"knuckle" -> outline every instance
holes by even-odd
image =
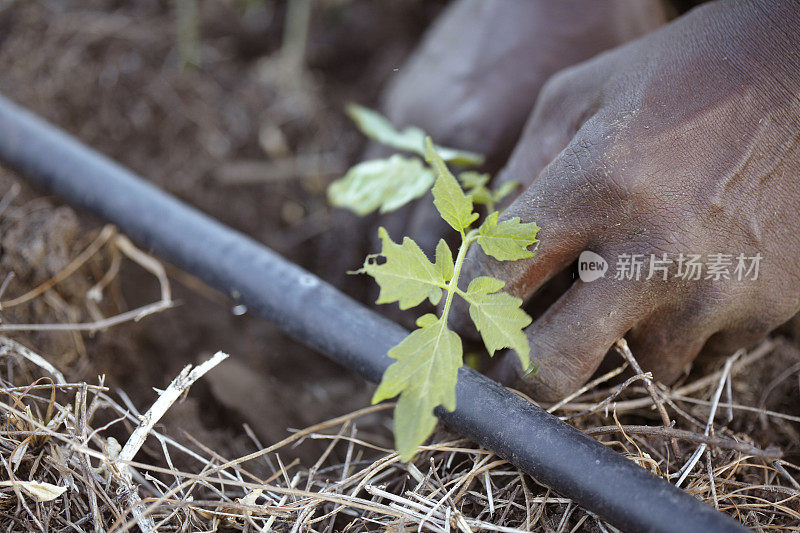
[[[562,71],[553,75],[545,82],[540,90],[538,99],[541,104],[542,112],[547,112],[551,109],[563,99],[564,95],[570,88],[570,73]]]
[[[596,218],[600,215],[629,210],[626,206],[628,202],[628,187],[624,179],[620,178],[614,170],[603,163],[602,154],[604,150],[603,141],[594,136],[582,136],[571,143],[548,168],[543,182],[554,202],[558,202],[563,209],[580,217],[583,214]]]
[[[575,93],[575,88],[579,82],[579,74],[576,69],[570,68],[559,72],[550,77],[540,89],[532,115],[532,123],[539,127],[545,124],[553,124],[560,123],[567,131],[575,131],[584,117],[580,116],[580,120],[576,120],[565,123],[564,118],[575,114],[573,109],[585,104]]]
[[[560,70],[548,78],[541,88],[539,98],[543,104],[556,103],[566,100],[566,96],[572,93],[576,87],[582,85],[583,76],[581,67],[577,66]]]

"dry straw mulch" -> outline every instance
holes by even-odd
[[[361,420],[388,415],[391,404],[376,405],[290,434],[285,440],[266,446],[253,437],[253,454],[234,459],[226,458],[195,440],[188,446],[154,429],[161,414],[224,356],[182,372],[145,415],[138,412],[124,393],[111,391],[102,384],[68,383],[46,360],[10,338],[0,337],[3,372],[0,381],[0,480],[0,526],[3,530],[56,531],[357,531],[614,531],[614,527],[535,481],[504,460],[442,429],[411,463],[401,463],[384,436],[359,431]],[[737,402],[737,396],[746,397],[743,381],[774,358],[783,371],[765,387],[771,390],[788,381],[797,387],[800,355],[783,341],[774,338],[748,353],[735,354],[718,371],[669,389],[650,382],[649,375],[637,373],[621,385],[606,386],[608,380],[628,365],[637,366],[629,351],[622,366],[549,409],[656,474],[758,530],[795,530],[800,523],[798,466],[786,459],[797,454],[796,443],[789,449],[759,446],[752,436],[731,428],[750,428],[754,435],[795,435],[799,417]],[[315,464],[306,466],[286,459],[311,442],[327,444]],[[661,412],[665,413],[671,424],[663,426]],[[126,435],[127,441],[115,439],[109,434]]]

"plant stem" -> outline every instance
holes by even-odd
[[[447,287],[447,294],[441,318],[443,324],[447,325],[447,320],[452,302],[455,293],[460,291],[457,286],[464,260],[467,252],[470,246],[477,238],[478,230],[474,229],[464,236],[462,232],[462,241],[458,253],[454,267],[454,273]]]
[[[199,8],[197,0],[177,0],[176,4],[177,20],[178,49],[181,68],[193,67],[196,68],[200,66],[201,60],[201,55],[199,21]]]
[[[298,72],[303,68],[308,37],[311,12],[311,0],[289,0],[286,13],[283,40],[281,51],[284,56],[289,62],[294,72]]]

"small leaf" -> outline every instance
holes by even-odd
[[[491,176],[487,173],[481,173],[474,171],[466,171],[460,173],[458,178],[465,190],[468,190],[484,186],[489,182]]]
[[[388,356],[398,360],[387,369],[372,399],[373,404],[400,395],[394,414],[394,430],[396,447],[402,460],[406,461],[411,459],[421,444],[429,437],[436,425],[433,409],[439,405],[450,411],[456,408],[455,388],[458,369],[461,365],[463,352],[460,337],[448,328],[441,319],[433,320],[425,317],[423,327],[412,332],[399,344],[390,350]]]
[[[363,134],[381,143],[399,150],[425,155],[425,132],[417,127],[409,127],[399,132],[389,120],[378,112],[356,104],[349,104],[346,109],[348,116],[352,119]],[[454,164],[464,166],[477,166],[483,163],[485,157],[476,153],[451,148],[437,147],[443,159]]]
[[[427,193],[434,181],[434,173],[417,158],[407,158],[396,154],[387,159],[377,159],[364,161],[351,168],[344,177],[332,183],[328,189],[328,202],[337,207],[346,208],[362,216],[378,210],[382,213],[390,212]]]
[[[435,314],[431,313],[427,313],[416,320],[416,325],[420,328],[422,328],[430,326],[437,322],[439,319]]]
[[[500,202],[519,186],[519,182],[513,181],[509,181],[490,191],[486,186],[490,178],[489,174],[483,174],[473,171],[467,171],[460,174],[459,178],[468,196],[470,196],[475,204],[492,206]]]
[[[436,262],[436,266],[439,267],[441,272],[443,281],[449,282],[454,273],[454,263],[451,250],[444,240],[445,239],[440,239],[435,251]]]
[[[470,283],[468,289],[468,293],[491,293],[499,291],[505,286],[505,282],[496,278],[485,276],[480,276],[473,279]]]
[[[487,218],[480,227],[477,241],[485,253],[501,261],[522,259],[532,257],[534,253],[526,248],[537,242],[536,238],[539,228],[535,223],[521,223],[518,217],[498,223],[498,213],[494,212]]]
[[[472,201],[463,191],[459,184],[435,149],[429,136],[426,140],[426,159],[433,167],[436,177],[432,191],[434,199],[434,204],[442,217],[451,227],[461,232],[468,227],[477,219],[478,215],[472,211],[473,206]]]
[[[397,302],[402,310],[418,305],[427,298],[434,306],[439,302],[445,282],[442,277],[442,266],[431,263],[416,243],[406,236],[402,244],[393,243],[385,228],[381,227],[378,233],[382,243],[382,249],[379,255],[385,257],[385,262],[378,264],[376,255],[368,256],[362,270],[374,278],[380,287],[379,297],[376,303],[381,304]]]
[[[448,162],[461,167],[478,166],[482,165],[485,159],[483,155],[473,152],[440,146],[436,146],[438,152],[443,159]]]
[[[1,481],[0,486],[15,486],[33,498],[36,502],[45,502],[53,500],[63,494],[68,488],[54,485],[49,483],[32,481],[18,481]]]
[[[517,354],[522,364],[522,369],[527,369],[529,365],[529,346],[527,338],[522,330],[532,322],[531,317],[521,309],[522,300],[503,292],[497,292],[504,286],[504,282],[490,277],[479,277],[472,280],[464,297],[470,305],[469,313],[484,342],[489,353],[493,355],[495,351],[505,348],[512,348]]]
[[[490,190],[485,187],[481,186],[469,190],[467,194],[472,199],[473,203],[482,205],[486,205],[494,203],[494,199]]]
[[[520,186],[520,183],[512,180],[513,181],[508,181],[493,190],[492,194],[495,203],[499,203],[501,201],[506,197],[518,187]]]
[[[368,137],[388,146],[405,151],[420,153],[424,142],[425,134],[420,128],[409,127],[399,132],[394,126],[391,121],[379,113],[366,107],[351,103],[347,105],[346,111],[348,115],[362,133]]]

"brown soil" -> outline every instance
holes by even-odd
[[[281,67],[278,57],[285,9],[284,2],[200,1],[201,67],[181,68],[176,30],[175,2],[89,0],[62,2],[20,0],[0,3],[0,92],[181,198],[309,268],[317,269],[317,250],[333,222],[322,193],[328,178],[356,159],[363,142],[341,112],[347,100],[371,103],[386,77],[399,65],[441,3],[396,1],[323,2],[314,10],[307,52],[307,70],[299,74]],[[139,323],[120,326],[92,337],[50,332],[16,336],[49,356],[72,379],[90,379],[105,373],[108,384],[126,391],[138,407],[145,408],[153,401],[152,387],[163,387],[183,366],[221,348],[235,357],[195,390],[183,407],[173,409],[165,423],[176,433],[183,428],[213,446],[233,452],[243,437],[240,423],[247,422],[265,443],[285,436],[287,427],[301,427],[367,404],[369,387],[361,380],[291,340],[259,318],[233,315],[230,301],[173,269],[173,287],[179,306]],[[101,223],[31,189],[10,172],[0,168],[0,193],[14,199],[2,215],[2,273],[16,273],[3,298],[17,297],[56,274],[86,246]],[[107,268],[110,259],[101,255],[45,297],[4,311],[4,321],[20,323],[88,321],[85,293]],[[107,315],[158,299],[158,284],[148,273],[126,261],[101,306]],[[236,394],[245,379],[251,395]]]
[[[202,61],[200,68],[180,68],[174,0],[155,0],[0,0],[0,92],[59,126],[186,201],[329,279],[341,279],[334,235],[355,221],[328,210],[323,193],[327,181],[357,159],[363,142],[341,112],[347,100],[373,104],[385,80],[401,62],[444,2],[401,0],[321,0],[315,3],[307,52],[307,68],[298,74],[279,61],[285,3],[272,0],[204,0],[200,20]],[[107,386],[127,393],[141,412],[156,399],[152,387],[163,388],[185,366],[222,349],[233,356],[194,385],[187,399],[174,405],[157,428],[196,448],[196,443],[231,458],[253,451],[253,438],[266,445],[286,437],[288,428],[306,427],[369,405],[370,385],[288,338],[258,317],[234,314],[231,300],[168,266],[177,308],[93,335],[48,332],[17,334],[13,337],[47,357],[71,381],[97,383],[97,375],[105,374]],[[30,188],[10,171],[0,168],[0,282],[11,272],[16,274],[0,300],[15,298],[56,276],[94,239],[102,223]],[[151,275],[127,259],[95,309],[85,294],[114,264],[109,248],[104,248],[75,274],[40,296],[1,312],[4,323],[61,323],[93,320],[95,310],[108,316],[158,299],[158,283]],[[733,380],[733,396],[742,404],[799,417],[797,325],[784,326],[775,353],[753,365]],[[740,411],[722,434],[764,448],[778,446],[788,461],[798,463],[798,423]],[[720,452],[713,463],[732,484],[782,483],[791,492],[790,481],[757,465],[734,474],[723,465],[735,460]],[[521,487],[508,482],[500,492],[511,510],[498,520],[529,525],[528,486],[521,475]],[[358,420],[358,431],[368,443],[358,457],[372,457],[376,446],[389,446],[385,411]],[[663,439],[642,451],[646,439],[606,435],[600,439],[643,463],[667,451]],[[305,439],[300,447],[284,446],[280,456],[288,462],[295,453],[310,467],[328,445],[326,440]],[[420,470],[437,467],[446,481],[455,452],[444,446],[418,460]],[[650,406],[619,412],[621,425],[661,423]],[[573,507],[555,502],[542,519],[543,530],[555,530]],[[397,472],[385,482],[400,494],[408,482],[407,467],[397,462]],[[691,482],[690,491],[709,502],[712,496],[700,473]],[[610,424],[608,418],[596,413],[574,423],[584,429]],[[702,421],[708,414],[708,406],[679,403],[689,416]],[[595,403],[615,390],[606,386],[598,392],[589,391],[576,401]],[[719,362],[699,363],[688,381],[719,369]],[[781,525],[797,525],[797,495],[784,505],[791,510]],[[353,451],[344,440],[331,458],[348,463]],[[750,525],[772,526],[752,510],[738,516]],[[486,501],[469,492],[476,516],[486,514]],[[149,440],[147,461],[163,465],[162,456]],[[589,515],[582,512],[565,521],[568,530]],[[274,471],[261,464],[249,467],[262,476]],[[23,385],[28,375],[2,378]],[[647,395],[638,385],[626,394]],[[551,494],[533,485],[534,494]],[[509,469],[499,462],[494,471]],[[697,397],[709,398],[706,388]]]

